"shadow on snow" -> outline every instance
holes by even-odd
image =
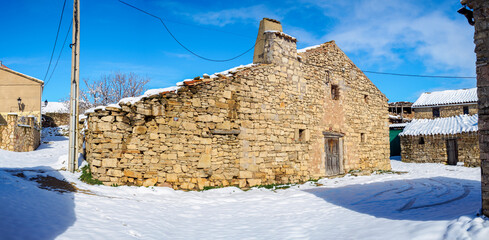
[[[60,235],[73,225],[76,219],[74,208],[74,194],[75,188],[65,181],[60,173],[49,167],[43,166],[32,168],[0,168],[0,216],[2,216],[0,223],[0,233],[3,239],[53,239]]]
[[[335,188],[319,188],[304,190],[331,203],[361,213],[371,215],[377,217],[398,220],[417,220],[421,221],[434,220],[448,220],[455,219],[464,215],[472,215],[480,209],[481,203],[481,196],[480,181],[476,181],[443,177],[435,177],[431,178],[410,179],[352,185]]]

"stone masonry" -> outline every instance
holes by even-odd
[[[479,141],[480,147],[481,169],[482,179],[481,177],[482,200],[482,206],[483,214],[489,217],[489,1],[485,0],[462,0],[461,3],[467,3],[469,8],[473,9],[473,13],[475,22],[475,31],[474,35],[475,51],[477,58],[476,65],[479,106]]]
[[[15,113],[9,113],[7,117],[6,125],[0,125],[0,149],[19,152],[23,152],[32,151],[36,149],[40,144],[40,131],[36,121],[34,117],[25,117],[26,121],[24,122],[19,122],[18,115]]]
[[[449,139],[457,139],[458,155],[458,162],[463,162],[465,166],[476,167],[480,166],[478,134],[475,132],[471,133],[465,133],[450,135],[429,135],[407,136],[401,136],[401,142],[402,150],[401,154],[403,162],[432,163],[447,163],[447,148],[446,141]]]
[[[467,104],[465,105],[441,106],[439,107],[440,117],[445,118],[443,117],[448,117],[460,115],[464,114],[463,110],[463,106],[467,106],[469,111],[469,115],[473,115],[478,113],[478,109],[477,104]],[[433,107],[425,107],[423,108],[413,108],[414,114],[414,118],[419,119],[433,119]]]
[[[326,169],[326,136],[336,136],[339,140],[341,174],[357,168],[368,171],[379,169],[390,170],[389,149],[387,99],[332,41],[298,53],[295,39],[279,31],[268,31],[265,26],[259,33],[265,40],[263,46],[263,57],[250,66],[239,69],[231,74],[211,78],[206,75],[184,83],[177,91],[170,91],[146,97],[134,103],[119,103],[120,107],[107,107],[88,114],[86,136],[86,154],[93,176],[107,185],[119,185],[168,186],[178,189],[202,189],[206,186],[230,186],[248,187],[263,184],[297,183],[328,176]]]

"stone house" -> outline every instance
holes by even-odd
[[[477,94],[477,88],[472,88],[468,89],[451,90],[432,92],[424,92],[411,106],[414,113],[414,119],[431,119],[441,117],[447,117],[465,114],[472,115],[477,114],[477,103],[478,99]]]
[[[47,99],[46,101],[41,108],[42,118],[42,127],[56,127],[64,125],[69,125],[69,106],[63,102],[47,102]]]
[[[248,187],[263,184],[280,184],[304,182],[308,180],[343,174],[355,169],[368,171],[390,169],[389,154],[388,111],[387,98],[353,63],[333,41],[298,51],[296,47],[296,39],[282,32],[281,22],[264,18],[260,24],[253,64],[238,67],[227,71],[186,80],[174,87],[163,89],[150,90],[140,97],[124,99],[117,104],[97,108],[87,112],[84,118],[86,155],[93,176],[105,184],[157,186],[170,186],[176,189],[202,189],[207,186],[230,186]]]
[[[397,123],[402,123],[409,122],[414,116],[414,112],[413,112],[411,107],[413,103],[411,102],[407,102],[404,101],[400,102],[394,102],[388,103],[389,105],[389,121],[394,124]]]
[[[401,157],[403,162],[430,162],[445,163],[451,165],[455,165],[459,162],[464,163],[465,166],[480,166],[479,153],[478,130],[477,97],[477,88],[470,89],[450,90],[427,93],[423,93],[412,106],[414,111],[415,119],[411,122],[407,124],[403,131],[399,135],[401,139]]]
[[[35,116],[38,123],[40,123],[41,117],[41,99],[44,82],[40,80],[15,71],[5,66],[0,63],[0,103],[0,124],[6,124],[6,117],[8,113],[16,113],[20,116]]]
[[[473,115],[461,115],[443,118],[429,119],[415,119],[407,125],[399,135],[401,139],[401,157],[403,162],[413,162],[424,163],[428,162],[441,163],[445,163],[449,165],[455,165],[459,162],[464,163],[465,166],[480,166],[479,153],[478,132],[478,114]]]
[[[41,106],[41,98],[43,86],[43,81],[15,71],[1,64],[0,61],[0,148],[12,151],[31,151],[36,149],[40,143],[40,138],[39,125],[41,118],[40,108]]]

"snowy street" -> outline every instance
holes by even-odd
[[[369,176],[357,176],[349,175],[340,178],[326,179],[276,190],[256,188],[246,191],[231,187],[200,192],[186,192],[160,187],[113,187],[88,185],[78,180],[80,173],[72,174],[65,171],[55,171],[66,166],[68,139],[58,136],[45,138],[39,149],[33,152],[19,153],[0,150],[0,235],[2,239],[223,239],[489,239],[489,221],[476,216],[481,206],[480,177],[480,168],[471,168],[438,164],[413,164],[403,163],[398,160],[391,160],[393,172],[379,173]],[[48,176],[73,182],[78,191],[73,190]]]

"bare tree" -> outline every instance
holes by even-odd
[[[144,94],[145,86],[150,80],[149,78],[140,76],[134,73],[129,73],[113,72],[115,73],[102,75],[98,80],[92,81],[88,79],[83,79],[87,89],[82,90],[80,95],[83,101],[92,106],[105,105],[118,102],[120,99],[128,97],[133,97]]]

